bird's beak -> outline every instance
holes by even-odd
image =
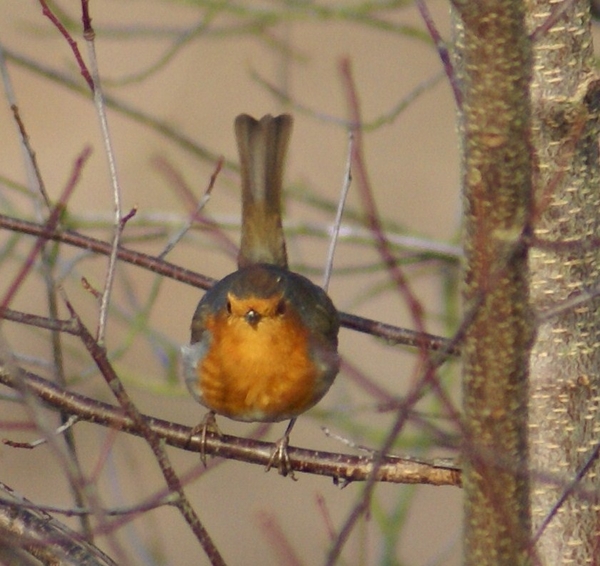
[[[261,314],[256,311],[252,309],[245,314],[245,319],[248,324],[253,327],[256,327],[262,317],[261,318]]]

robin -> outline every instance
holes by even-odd
[[[282,476],[291,472],[287,450],[290,434],[297,416],[311,408],[326,394],[339,370],[338,344],[339,316],[331,300],[322,289],[303,276],[289,270],[281,216],[281,200],[283,167],[292,125],[292,117],[286,114],[275,117],[268,115],[258,121],[242,113],[234,122],[241,168],[242,190],[242,231],[237,270],[216,283],[201,299],[193,316],[191,327],[191,344],[183,348],[186,382],[191,393],[209,412],[199,427],[205,440],[207,428],[217,431],[215,414],[245,422],[276,422],[291,419],[284,435],[277,443],[266,470],[276,464]]]

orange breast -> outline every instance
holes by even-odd
[[[254,328],[239,317],[230,317],[220,314],[206,320],[206,327],[212,337],[208,352],[197,368],[199,390],[202,402],[217,413],[237,420],[274,422],[291,418],[305,411],[318,401],[321,395],[316,396],[318,371],[309,354],[308,343],[308,331],[302,326],[298,317],[291,314],[281,317],[266,317]]]

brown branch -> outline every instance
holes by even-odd
[[[20,551],[37,558],[36,564],[60,564],[66,566],[116,566],[115,562],[96,547],[83,540],[81,536],[47,513],[31,506],[29,501],[4,484],[0,482],[0,544],[4,551],[12,551],[13,556]],[[23,554],[11,564],[33,564],[35,561],[28,562]]]
[[[456,357],[460,352],[457,343],[451,343],[448,339],[387,324],[374,320],[342,312],[340,314],[342,325],[347,328],[384,339],[390,343],[418,347],[425,347],[429,350],[443,352]],[[72,230],[62,230],[0,214],[0,229],[4,229],[64,243],[95,253],[105,255],[110,254],[110,244]],[[181,267],[164,260],[120,246],[116,255],[120,260],[192,286],[204,289],[210,288],[214,283],[214,279]]]
[[[46,226],[0,214],[0,228],[4,228],[9,230],[68,244],[97,254],[110,255],[110,243],[88,236],[84,235],[72,230],[52,229]],[[167,277],[199,288],[206,289],[210,288],[215,282],[214,278],[207,277],[146,254],[129,249],[121,246],[118,251],[117,256],[120,260],[146,269],[153,272]]]
[[[52,331],[58,331],[74,335],[78,334],[77,326],[74,320],[51,319],[47,317],[25,313],[7,308],[2,311],[1,318],[23,324],[34,326]]]
[[[179,497],[174,504],[179,510],[191,529],[212,564],[218,566],[224,566],[225,562],[194,509],[185,495],[180,479],[172,466],[159,437],[149,425],[129,396],[109,361],[105,350],[94,338],[83,324],[71,305],[67,301],[67,307],[78,325],[78,332],[82,341],[119,403],[143,438],[147,441],[155,457],[170,491]]]
[[[341,312],[340,315],[342,326],[386,340],[388,343],[409,346],[417,348],[425,347],[427,350],[439,352],[443,352],[449,356],[458,356],[460,353],[460,347],[446,338],[434,335],[424,332],[420,332],[384,323],[379,321],[358,316],[348,313]]]
[[[198,437],[189,438],[193,428],[142,414],[143,425],[124,413],[122,408],[98,401],[65,389],[24,369],[17,378],[5,367],[0,367],[0,383],[12,388],[17,388],[17,379],[23,379],[30,391],[34,393],[49,407],[67,414],[76,415],[80,420],[104,426],[138,436],[144,436],[140,426],[147,426],[159,439],[176,448],[200,453],[201,443]],[[291,466],[295,471],[331,477],[337,483],[343,485],[350,482],[368,480],[373,468],[373,458],[369,456],[360,456],[309,450],[289,446]],[[377,472],[377,482],[460,486],[460,470],[450,467],[442,467],[405,460],[388,455],[383,460]],[[207,433],[205,454],[264,466],[268,464],[274,448],[272,443],[226,435],[219,436]]]

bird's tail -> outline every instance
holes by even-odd
[[[287,256],[282,224],[281,196],[284,161],[292,128],[293,118],[287,114],[276,116],[266,115],[258,121],[244,113],[235,119],[235,131],[241,167],[242,189],[242,230],[240,251],[238,257],[239,268],[258,263],[267,263],[287,268]]]

